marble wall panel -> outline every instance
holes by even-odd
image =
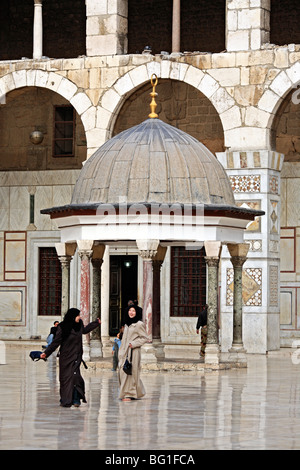
[[[282,288],[280,295],[280,323],[282,327],[285,326],[289,326],[289,327],[293,326],[293,320],[295,309],[295,289],[291,288]]]
[[[29,223],[29,208],[30,206],[28,189],[29,188],[20,186],[21,187],[10,187],[10,198],[9,215],[10,219],[9,230],[17,231],[22,230],[26,230]]]
[[[3,281],[4,279],[4,233],[2,232],[0,232],[0,281]]]
[[[4,276],[5,280],[26,280],[26,232],[16,232],[12,233],[8,232],[10,233],[5,233],[4,244]]]
[[[281,180],[280,203],[280,221],[281,227],[285,227],[287,224],[286,218],[287,210],[286,204],[287,204],[286,192],[287,180],[283,178]]]
[[[1,314],[0,319],[0,325],[11,324],[23,324],[25,321],[25,287],[0,287],[0,310]]]
[[[36,188],[35,199],[35,215],[34,217],[35,221],[35,225],[38,230],[51,230],[51,220],[49,216],[40,214],[40,209],[44,209],[48,208],[53,207],[53,188],[50,186],[40,186]]]
[[[297,226],[299,222],[300,214],[300,203],[299,205],[300,197],[300,189],[299,180],[295,178],[289,178],[287,181],[287,189],[286,193],[287,199],[287,215],[286,226]]]
[[[295,272],[295,241],[294,237],[290,237],[292,238],[281,238],[280,243],[280,268],[281,272]]]
[[[8,230],[9,228],[9,188],[5,187],[0,187],[0,229],[3,230]]]

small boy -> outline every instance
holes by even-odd
[[[113,366],[112,371],[116,371],[118,366],[118,352],[121,345],[121,342],[123,334],[124,327],[122,326],[114,341],[114,344],[112,349],[113,359]]]

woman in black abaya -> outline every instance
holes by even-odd
[[[56,335],[53,341],[40,356],[43,360],[48,357],[60,346],[59,361],[60,398],[60,404],[65,407],[80,406],[80,399],[86,404],[85,391],[85,384],[80,372],[80,367],[82,360],[83,351],[82,342],[82,335],[90,332],[98,326],[101,322],[99,318],[85,326],[80,318],[80,311],[75,308],[70,308],[67,312],[62,322],[58,325]]]

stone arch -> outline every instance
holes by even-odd
[[[10,92],[19,88],[35,86],[51,90],[65,98],[74,108],[80,117],[84,128],[87,140],[87,148],[94,147],[94,138],[96,119],[96,109],[93,105],[89,97],[82,91],[78,88],[76,84],[61,75],[39,69],[31,69],[27,70],[23,69],[9,73],[0,78],[0,101],[3,105],[5,102],[5,95]]]
[[[257,107],[259,110],[268,114],[268,119],[266,125],[268,129],[272,128],[273,124],[276,114],[280,107],[285,97],[294,89],[296,90],[298,85],[300,85],[300,63],[298,62],[289,68],[289,69],[281,71],[273,80],[269,86],[265,91],[261,97],[258,103]]]
[[[150,80],[152,74],[155,73],[158,78],[171,79],[182,81],[198,89],[211,103],[218,113],[224,130],[224,137],[227,129],[241,126],[241,120],[240,109],[236,105],[234,100],[224,88],[208,73],[188,64],[175,62],[168,60],[164,60],[160,62],[153,61],[135,68],[125,74],[118,79],[109,90],[103,94],[97,113],[97,122],[105,134],[105,140],[111,138],[114,124],[117,114],[129,94],[145,83]]]

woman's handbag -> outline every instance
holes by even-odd
[[[132,350],[131,348],[130,355],[130,361],[128,358],[128,353],[126,359],[123,366],[123,371],[128,375],[132,375],[132,361],[131,363],[132,357]]]

